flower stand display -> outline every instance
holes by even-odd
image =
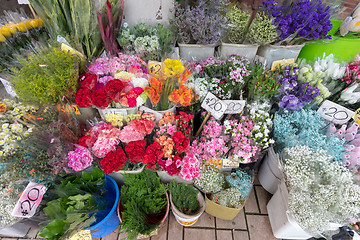
[[[279,160],[279,155],[275,153],[273,147],[270,147],[265,156],[261,166],[260,167],[258,175],[259,180],[264,189],[273,194],[277,191],[278,185],[280,184],[281,180],[283,177],[283,175],[280,169]]]
[[[296,222],[294,218],[289,211],[288,206],[288,192],[284,181],[281,181],[276,192],[267,204],[267,208],[271,225],[271,227],[275,237],[281,239],[308,239],[312,237],[312,236],[305,232]]]

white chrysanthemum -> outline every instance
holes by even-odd
[[[131,78],[133,86],[135,87],[139,87],[144,89],[145,87],[149,85],[149,81],[147,79],[143,78],[138,78],[135,77]]]
[[[2,125],[2,129],[5,129],[9,127],[9,124],[7,123],[3,124]]]

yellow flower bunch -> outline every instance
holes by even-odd
[[[36,28],[44,26],[44,24],[42,20],[40,19],[29,19],[29,20],[18,22],[20,23],[13,23],[4,25],[1,27],[0,28],[0,42],[4,42],[6,39],[7,38],[13,35],[18,31],[22,32],[26,32],[31,29],[34,28]]]
[[[182,73],[185,69],[185,68],[181,62],[180,60],[172,59],[167,59],[163,61],[164,65],[163,72],[165,76],[169,77],[173,77],[178,75]]]

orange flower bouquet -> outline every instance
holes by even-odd
[[[150,85],[144,89],[146,93],[151,101],[153,109],[158,111],[170,109],[172,107],[176,105],[179,106],[189,106],[193,102],[194,94],[193,90],[184,85],[191,73],[189,70],[184,67],[180,60],[173,59],[167,59],[161,63],[149,63],[149,73],[151,74]]]

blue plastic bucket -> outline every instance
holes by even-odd
[[[100,211],[96,213],[96,221],[93,226],[90,227],[91,232],[91,236],[95,238],[99,238],[104,237],[110,234],[117,228],[120,223],[120,221],[117,215],[117,211],[116,211],[119,199],[119,190],[118,186],[114,180],[109,176],[105,174],[105,189],[107,190],[107,194],[104,197],[109,203],[105,210]]]

